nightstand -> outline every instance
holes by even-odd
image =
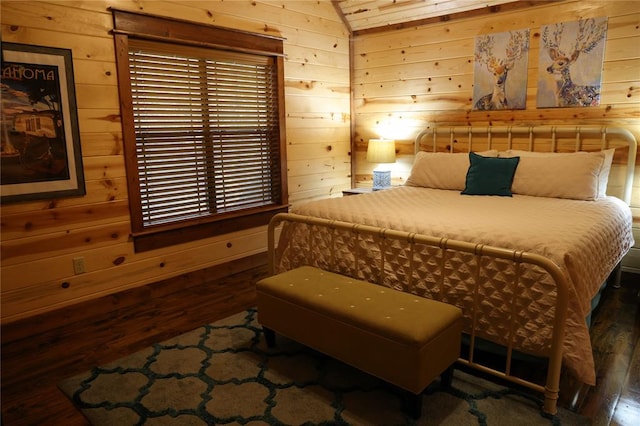
[[[373,192],[373,189],[370,187],[357,187],[359,188],[354,188],[347,190],[343,190],[342,192],[343,196],[347,196],[354,195],[369,193]],[[391,189],[395,186],[392,186],[384,188],[376,191]]]
[[[640,224],[634,221],[632,230],[634,236],[635,244],[625,256],[622,260],[622,270],[625,271],[635,273],[640,273]]]
[[[342,192],[343,196],[347,196],[361,194],[369,193],[373,192],[372,188],[370,187],[361,187],[357,188],[353,188],[348,190],[343,190]]]

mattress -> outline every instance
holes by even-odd
[[[516,195],[512,197],[468,196],[452,191],[419,187],[401,186],[396,188],[361,195],[315,201],[297,206],[292,213],[362,224],[536,253],[548,257],[559,266],[567,278],[570,296],[563,349],[563,365],[585,384],[595,385],[595,369],[586,319],[590,312],[592,299],[608,276],[633,244],[631,211],[625,203],[612,196],[593,201],[585,201]],[[384,250],[382,263],[378,245],[373,241],[353,241],[350,235],[333,235],[325,229],[302,224],[286,224],[279,241],[280,268],[287,269],[309,263],[337,272],[376,282],[398,289],[453,304],[465,311],[465,306],[473,302],[476,278],[483,314],[474,319],[465,314],[465,329],[470,330],[472,321],[477,321],[480,337],[505,346],[511,338],[517,350],[534,355],[545,355],[549,351],[555,302],[555,283],[543,270],[531,265],[517,272],[511,262],[493,259],[480,267],[478,275],[473,254],[457,253],[441,254],[426,246],[418,253],[410,253],[399,243]],[[517,332],[511,334],[508,323],[511,317],[516,317]],[[509,284],[516,273],[520,277],[517,286]],[[417,262],[419,266],[408,273],[409,262]],[[356,260],[361,264],[354,272],[353,265]]]

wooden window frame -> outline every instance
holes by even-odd
[[[123,140],[133,241],[136,252],[140,252],[255,227],[266,225],[275,214],[288,211],[288,199],[285,127],[283,38],[220,27],[112,8],[114,37],[123,134]],[[277,72],[277,82],[280,164],[280,198],[274,204],[212,215],[168,224],[147,226],[143,224],[136,146],[136,139],[129,59],[129,39],[154,41],[203,48],[253,54],[272,57],[275,61]]]

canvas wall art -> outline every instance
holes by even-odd
[[[473,110],[489,110],[522,109],[526,108],[526,95],[529,40],[529,29],[499,33],[480,35],[475,38],[475,49],[473,105]]]
[[[541,31],[541,45],[539,57],[539,65],[537,95],[537,108],[556,107],[587,107],[600,105],[600,97],[601,83],[607,27],[607,17],[602,17],[542,26]]]
[[[83,195],[85,191],[80,145],[71,51],[67,49],[62,49],[11,43],[2,43],[2,71],[0,83],[2,91],[2,141],[0,154],[1,162],[1,192],[2,202],[20,201]]]

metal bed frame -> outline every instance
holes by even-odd
[[[268,248],[270,273],[277,273],[279,261],[276,246],[276,235],[280,225],[284,223],[301,223],[311,227],[327,227],[331,233],[331,253],[330,266],[335,263],[336,233],[349,233],[356,241],[356,247],[364,237],[378,245],[380,256],[378,285],[384,282],[385,253],[390,243],[399,242],[408,245],[410,263],[408,276],[412,278],[415,265],[413,254],[417,247],[429,247],[441,254],[440,276],[446,276],[445,264],[447,256],[455,252],[469,254],[475,259],[470,268],[475,268],[473,283],[475,290],[471,312],[465,312],[465,316],[471,317],[471,329],[466,331],[469,336],[469,351],[457,361],[463,365],[528,388],[544,395],[543,412],[556,415],[561,370],[564,333],[568,306],[568,283],[559,266],[546,257],[533,253],[395,230],[281,212],[273,218],[268,228]],[[516,272],[510,286],[517,286],[523,266],[532,265],[543,269],[552,279],[556,286],[555,313],[548,356],[547,382],[543,385],[512,375],[512,362],[514,353],[513,336],[517,332],[513,304],[511,308],[505,369],[497,369],[484,364],[474,358],[476,343],[478,307],[478,285],[483,263],[486,258],[511,262]],[[461,145],[466,135],[467,151],[503,148],[510,149],[522,149],[523,142],[533,152],[541,141],[550,147],[546,152],[555,152],[560,146],[562,152],[583,150],[584,136],[600,138],[600,149],[619,148],[628,148],[627,167],[622,199],[628,204],[631,200],[637,143],[632,133],[623,128],[589,127],[555,127],[542,126],[538,127],[506,127],[502,128],[456,127],[425,129],[415,137],[415,151],[423,150],[456,152],[455,144]],[[351,276],[358,276],[359,261],[356,252]],[[309,231],[308,254],[313,257],[313,242]],[[574,138],[575,142],[568,149],[566,138]]]

